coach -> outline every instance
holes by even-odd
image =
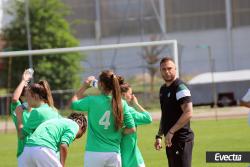
[[[162,112],[161,118],[160,125],[158,133],[155,138],[155,143],[154,145],[156,150],[160,150],[162,147],[161,140],[162,142],[162,134],[165,138],[166,151],[169,167],[191,167],[192,155],[193,142],[194,136],[193,132],[190,127],[190,120],[192,116],[193,109],[192,104],[190,91],[184,83],[184,82],[177,78],[176,73],[176,66],[174,62],[171,58],[165,57],[160,61],[160,69],[161,75],[165,83],[160,89],[160,96],[161,114]]]

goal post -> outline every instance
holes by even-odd
[[[37,55],[56,54],[73,52],[86,51],[98,51],[114,49],[128,48],[135,47],[144,47],[148,46],[165,45],[169,45],[171,46],[172,54],[174,60],[177,68],[177,74],[179,77],[178,56],[178,49],[177,40],[162,40],[160,41],[138,42],[132,43],[110,44],[101,45],[85,46],[78,47],[62,48],[44,49],[36,50],[16,51],[14,51],[0,52],[0,58],[13,57],[17,57],[30,55],[34,56]]]

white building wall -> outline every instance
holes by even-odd
[[[179,56],[180,70],[183,75],[188,75],[193,76],[205,72],[211,71],[209,64],[208,49],[203,49],[197,48],[197,45],[203,44],[210,45],[212,52],[212,56],[215,60],[215,71],[226,71],[230,70],[230,58],[228,55],[228,47],[226,29],[216,29],[218,30],[213,30],[190,32],[183,32],[173,33],[167,34],[168,39],[177,39],[178,43],[181,44],[182,48]],[[250,69],[250,49],[249,45],[250,41],[250,27],[241,27],[233,30],[233,48],[234,62],[235,70],[246,69]],[[114,65],[122,75],[130,76],[139,73],[143,73],[141,66],[145,65],[140,55],[140,50],[131,49],[124,50],[118,50]],[[86,75],[89,75],[88,71],[92,71],[90,73],[98,74],[100,65],[107,68],[111,67],[114,50],[108,52],[106,51],[101,53],[101,56],[93,52],[87,53],[87,63],[83,63],[86,68],[88,69]],[[140,36],[136,36],[124,37],[122,36],[120,41],[121,43],[134,42],[140,42]],[[118,38],[119,37],[114,37],[110,38],[102,38],[102,44],[116,43]],[[81,46],[91,45],[95,44],[95,39],[81,39]],[[149,40],[149,36],[144,36],[144,41]],[[167,51],[163,54],[169,54]]]

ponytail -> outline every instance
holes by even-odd
[[[119,81],[117,77],[115,76],[117,75],[112,74],[111,76],[113,88],[112,91],[112,105],[113,113],[115,120],[115,127],[117,131],[119,129],[122,128],[123,122],[123,112],[122,107],[121,94]]]
[[[115,121],[115,126],[116,130],[119,130],[123,125],[123,115],[122,102],[121,95],[120,84],[124,82],[124,80],[121,76],[117,76],[110,70],[104,70],[106,71],[102,71],[99,77],[100,82],[103,83],[103,90],[108,93],[112,92],[112,108],[113,114]]]
[[[54,107],[54,103],[50,87],[47,81],[46,80],[42,80],[37,83],[40,84],[42,86],[43,86],[44,89],[46,93],[45,92],[46,95],[43,100],[46,102],[44,103],[47,103],[50,107]]]

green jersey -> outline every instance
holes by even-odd
[[[15,103],[11,103],[10,109],[11,111],[11,116],[17,130],[18,128],[17,125],[18,127],[17,119],[15,111],[17,107],[18,106],[22,104],[20,103],[22,102],[18,101]],[[24,146],[24,140],[26,139],[20,139],[18,136],[17,141],[17,157],[23,152]],[[26,124],[28,119],[30,115],[30,114],[31,113],[26,110],[24,110],[22,116],[22,121],[24,126]]]
[[[72,143],[75,138],[77,133],[79,129],[79,125],[74,121],[70,119],[64,118],[60,118],[62,119],[51,119],[40,124],[30,137],[27,140],[25,146],[31,147],[34,146],[40,146],[49,148],[55,151],[56,152],[60,151],[60,145],[62,144],[66,144],[68,145]]]
[[[122,163],[122,167],[137,167],[142,164],[144,164],[144,161],[138,146],[137,145],[137,134],[135,133],[131,134],[130,134],[123,136],[121,144],[121,153]],[[139,125],[148,124],[152,122],[152,118],[148,112],[137,112],[133,107],[129,107],[131,113],[134,119],[136,125]]]
[[[111,99],[113,97],[102,94],[97,96],[89,96],[79,100],[73,102],[71,106],[73,110],[83,111],[88,113],[88,133],[87,138],[86,151],[103,152],[115,152],[120,153],[120,144],[122,136],[122,129],[116,130],[115,127],[115,122],[112,110]],[[125,127],[130,128],[135,127],[134,121],[128,109],[128,104],[124,101],[122,101],[123,112],[124,124]]]
[[[47,103],[41,105],[37,108],[33,108],[31,112],[30,116],[27,121],[26,125],[23,126],[22,132],[24,136],[28,136],[32,134],[39,125],[45,121],[49,120],[50,119],[57,118],[61,118],[61,117],[57,111],[53,108],[48,105],[49,104],[45,104]]]

